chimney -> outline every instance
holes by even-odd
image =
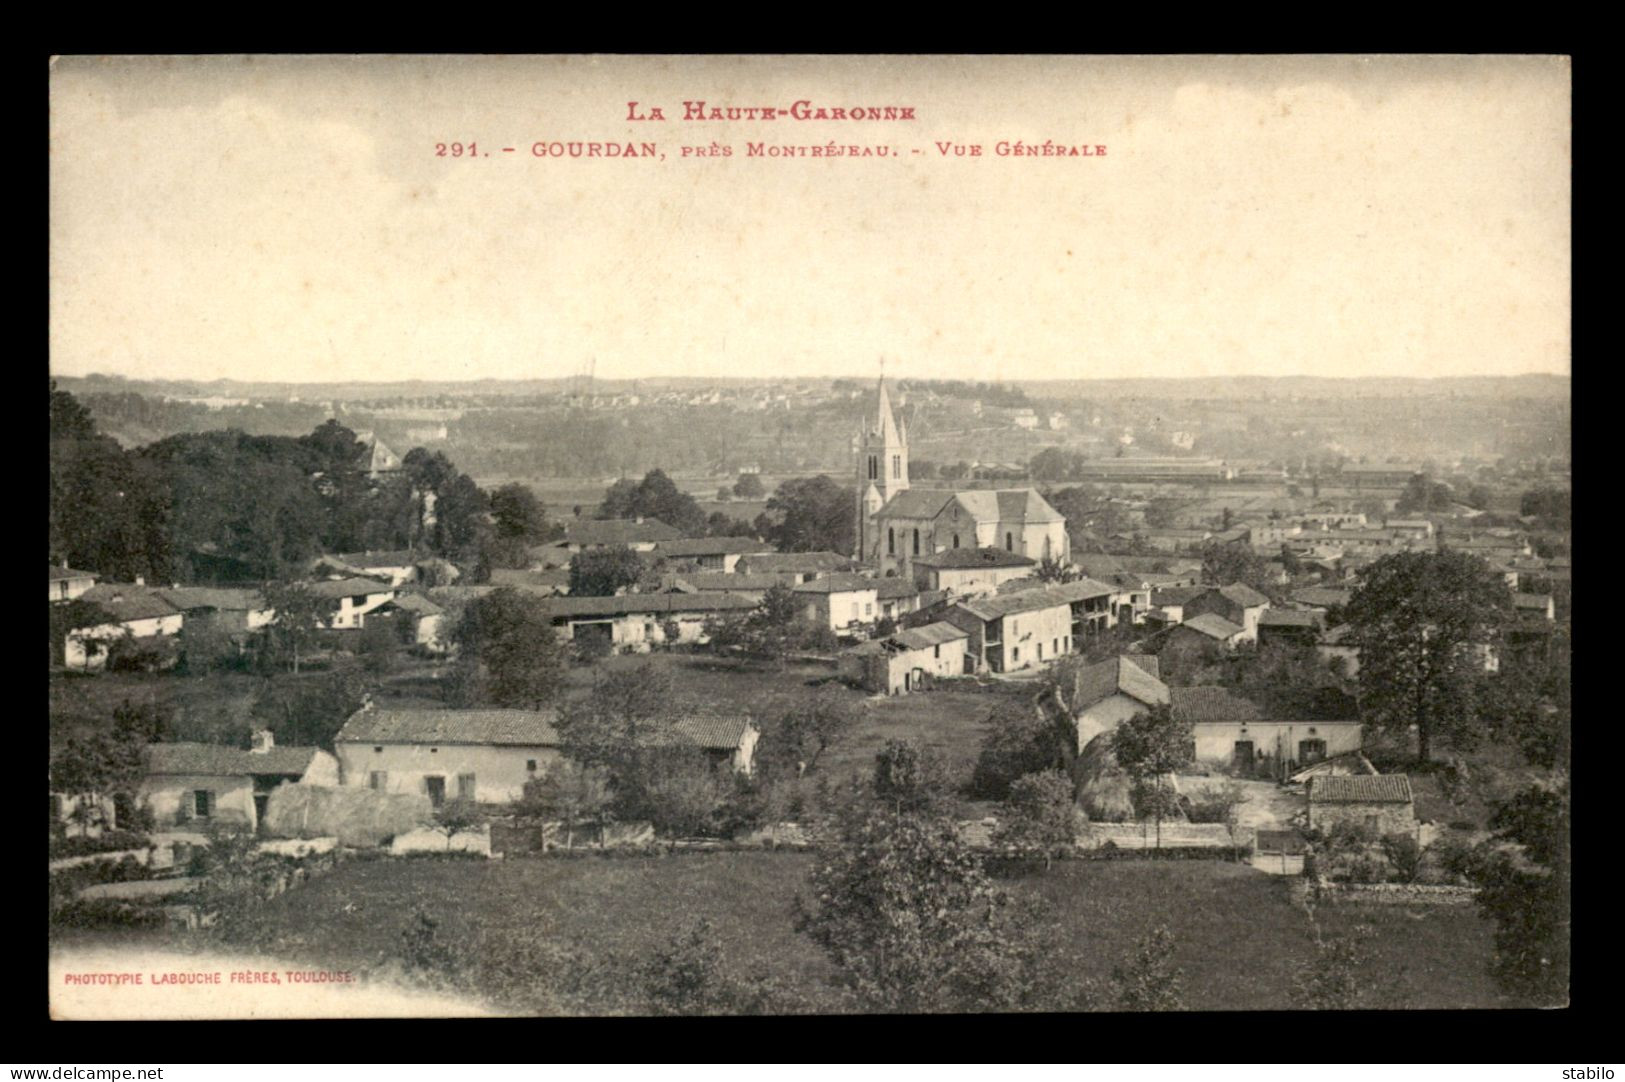
[[[640,515],[634,517],[635,524],[643,524],[644,520],[644,517]]]
[[[136,575],[134,578],[134,585],[139,586],[145,586],[144,576],[140,575]]]
[[[69,570],[69,564],[68,559],[64,558],[60,560],[60,565],[63,570]]]
[[[274,746],[274,735],[270,729],[258,729],[253,732],[251,738],[251,753],[262,754],[269,752]]]

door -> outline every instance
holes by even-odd
[[[1248,740],[1234,742],[1233,764],[1237,770],[1246,773],[1251,773],[1254,767],[1254,743]]]
[[[264,823],[268,806],[268,793],[256,793],[253,798],[256,816],[256,824],[262,829]]]
[[[438,808],[443,806],[445,798],[445,778],[441,776],[429,776],[424,779],[427,793],[433,807]]]
[[[1315,739],[1306,739],[1299,742],[1299,764],[1309,764],[1326,757],[1327,747],[1325,740]]]

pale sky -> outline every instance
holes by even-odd
[[[1367,376],[1568,374],[1570,365],[1570,65],[1564,58],[131,58],[60,58],[51,75],[51,366],[58,374],[116,373],[132,378],[291,380],[540,378],[574,375],[593,357],[599,378],[873,374],[970,379],[1288,375]],[[913,106],[914,121],[682,121],[684,100],[718,105]],[[655,142],[666,160],[534,158],[536,141]],[[805,147],[830,143],[893,148],[890,158],[748,158],[747,142]],[[998,140],[1106,146],[1105,157],[998,157]],[[628,122],[629,100],[663,108],[667,122]],[[491,157],[435,157],[435,144],[459,141]],[[730,145],[732,157],[681,158],[682,146]],[[982,157],[941,156],[937,141],[982,145]]]

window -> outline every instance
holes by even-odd
[[[864,610],[865,616],[872,616],[873,612],[873,604],[866,602],[864,605]]]
[[[1042,643],[1036,644],[1037,656],[1037,660],[1042,661],[1044,657]]]
[[[877,457],[872,455],[868,459],[868,479],[873,480],[878,478]]]
[[[920,534],[917,528],[913,530],[912,539],[912,545],[913,555],[918,556],[920,552]]]
[[[476,776],[472,772],[458,775],[458,796],[459,800],[471,801],[475,800],[476,786]]]
[[[1060,640],[1055,638],[1052,642],[1052,653],[1056,654],[1060,654]]]
[[[1374,815],[1369,815],[1365,817],[1365,827],[1368,832],[1374,834],[1380,832],[1379,817]]]
[[[445,799],[445,778],[441,776],[427,776],[423,779],[425,791],[431,800],[431,805],[436,808],[443,806]]]
[[[892,461],[892,475],[893,479],[900,479],[901,473],[901,460],[900,455],[894,455]]]
[[[384,750],[382,746],[374,746],[374,753],[380,753]]]
[[[952,536],[952,544],[954,549],[958,549],[960,546],[960,536],[955,532]]]
[[[1019,647],[1012,647],[1012,661],[1020,661],[1020,652]]]
[[[1306,739],[1299,742],[1299,762],[1307,764],[1325,758],[1327,750],[1326,741],[1321,739]]]
[[[888,544],[887,547],[888,555],[895,555],[895,533],[892,528],[888,528],[887,535]]]
[[[388,771],[373,771],[369,773],[368,782],[368,788],[377,791],[384,791],[387,787]]]
[[[933,649],[934,649],[934,658],[940,659],[941,655],[940,650],[940,645],[936,645]]]
[[[527,772],[533,773],[537,771],[538,767],[538,762],[534,759],[528,759],[526,762],[526,768]]]
[[[214,807],[214,795],[212,791],[199,789],[194,792],[194,813],[197,818],[209,818],[212,814]]]
[[[859,603],[854,600],[851,604],[851,620],[855,623],[859,617]]]
[[[1006,546],[1008,551],[1013,551],[1013,533],[1007,531],[1006,538]]]

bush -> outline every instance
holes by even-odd
[[[177,643],[172,637],[165,636],[154,639],[123,638],[116,641],[109,647],[107,668],[113,672],[155,672],[175,667],[180,653]]]
[[[1397,833],[1384,836],[1381,841],[1382,850],[1399,882],[1414,883],[1418,879],[1422,858],[1422,850],[1416,838],[1409,834]]]
[[[132,831],[117,830],[104,832],[98,837],[78,836],[72,837],[52,838],[49,848],[48,855],[51,860],[124,850],[143,849],[150,845],[150,840],[146,835]]]

